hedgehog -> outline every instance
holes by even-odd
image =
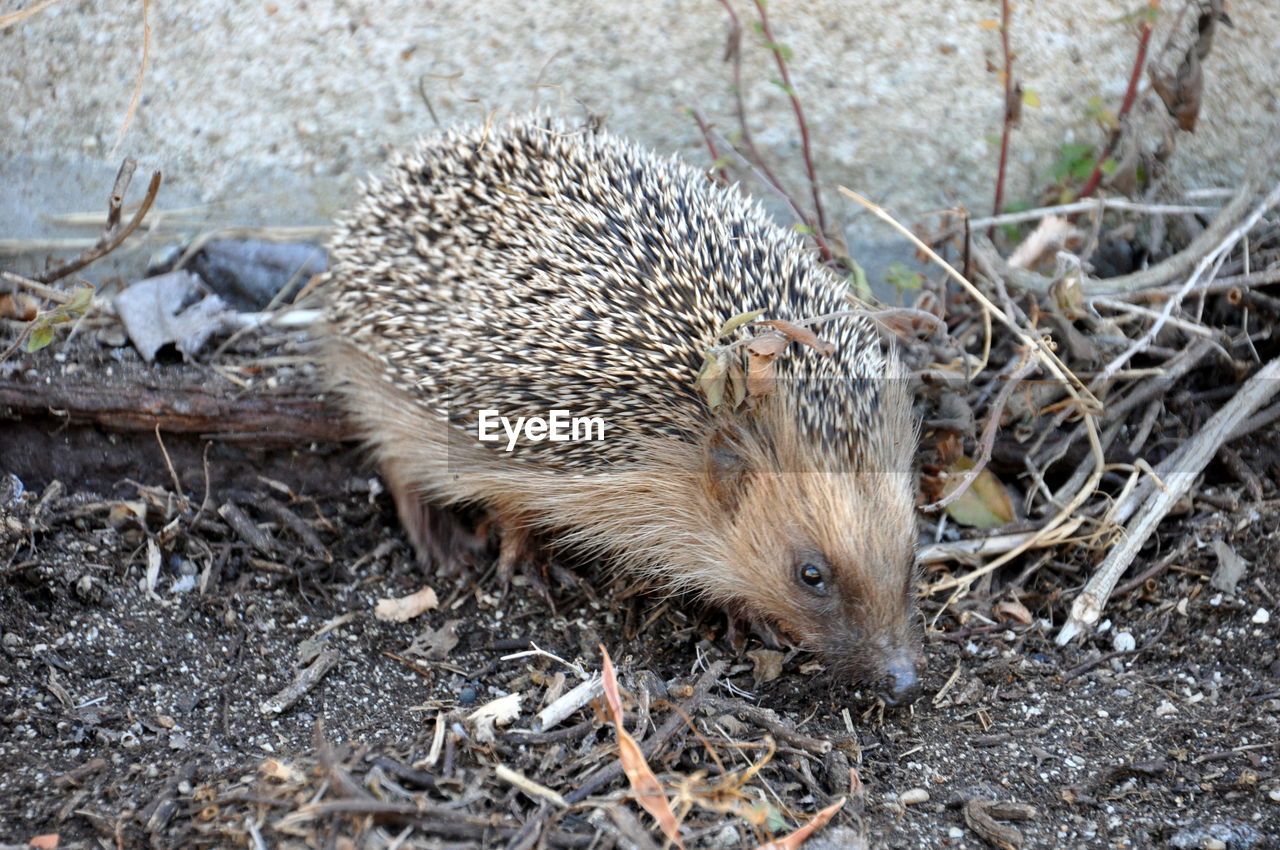
[[[913,598],[916,570],[913,460],[917,435],[903,366],[864,316],[851,309],[848,287],[807,250],[799,234],[776,224],[760,203],[674,157],[664,158],[596,127],[575,128],[541,114],[444,132],[391,155],[383,173],[368,179],[359,204],[338,219],[329,247],[324,365],[327,387],[380,468],[408,537],[424,564],[440,560],[454,544],[440,511],[482,510],[500,530],[498,565],[506,577],[537,540],[597,560],[661,592],[700,598],[743,619],[772,627],[825,657],[833,672],[872,688],[891,705],[906,702],[917,693],[922,634]],[[749,323],[720,338],[727,320],[757,311],[771,319],[799,322],[820,318],[827,352],[792,344],[777,361],[774,390],[745,404],[712,407],[695,381],[708,349],[752,337]]]

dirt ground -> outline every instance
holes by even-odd
[[[626,722],[675,800],[688,847],[747,847],[793,830],[842,796],[847,802],[805,847],[1280,847],[1280,494],[1272,465],[1262,502],[1219,488],[1169,522],[1135,569],[1168,566],[1112,599],[1106,629],[1064,649],[1051,640],[1071,601],[1031,581],[1018,597],[1034,620],[996,622],[992,597],[975,596],[937,616],[941,600],[924,602],[931,629],[924,696],[909,710],[882,713],[865,695],[830,680],[810,654],[771,652],[689,601],[631,592],[589,565],[527,571],[502,598],[491,574],[431,577],[416,567],[382,487],[354,450],[332,444],[280,447],[175,435],[155,436],[31,416],[0,424],[0,844],[56,834],[62,847],[661,847],[662,838],[618,774],[615,732],[596,702],[547,730],[536,731],[534,716],[552,696],[578,684],[579,672],[543,654],[511,655],[537,648],[593,673],[607,646],[629,698]],[[410,594],[427,583],[441,606],[405,623],[376,618],[376,600]],[[1214,590],[1207,582],[1228,549],[1249,563],[1233,593]],[[490,733],[472,712],[510,693],[521,697],[517,715]],[[281,712],[263,712],[308,663],[325,673]],[[20,360],[0,366],[11,379],[31,365]],[[1275,447],[1275,428],[1256,439]]]

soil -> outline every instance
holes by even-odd
[[[634,592],[593,566],[535,565],[502,592],[490,570],[451,576],[428,575],[415,562],[375,473],[345,444],[270,446],[176,434],[154,435],[31,415],[0,425],[0,844],[57,834],[61,847],[661,847],[664,839],[617,774],[616,731],[596,701],[553,728],[531,732],[543,703],[601,667],[600,645],[609,649],[627,698],[626,724],[642,747],[660,744],[648,761],[674,799],[687,847],[748,847],[793,830],[842,797],[845,804],[805,847],[1280,847],[1280,503],[1272,470],[1262,502],[1222,489],[1169,521],[1134,573],[1165,561],[1168,567],[1112,599],[1104,629],[1064,648],[1052,641],[1071,599],[1058,588],[1031,582],[1017,595],[1031,622],[999,618],[994,595],[974,595],[938,616],[943,600],[925,601],[930,633],[924,695],[911,709],[885,712],[860,691],[831,680],[808,653],[771,651],[692,601]],[[375,617],[377,600],[409,595],[428,584],[440,606],[404,623]],[[262,709],[312,663],[331,666],[289,706],[273,714]],[[511,693],[521,697],[517,714],[489,734],[473,712]],[[1232,551],[1248,563],[1232,591],[1214,589],[1209,579]],[[1274,446],[1274,430],[1255,438]]]

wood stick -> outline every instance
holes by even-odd
[[[129,223],[122,228],[118,228],[118,219],[112,227],[113,211],[118,218],[118,196],[122,194],[137,165],[130,159],[126,159],[119,172],[110,198],[107,227],[99,241],[75,259],[34,276],[35,280],[41,283],[50,283],[74,273],[118,248],[138,227],[150,209],[160,188],[162,178],[161,171],[154,172],[142,203]]]
[[[1232,399],[1211,418],[1193,439],[1186,443],[1180,457],[1166,467],[1167,462],[1157,469],[1157,475],[1164,484],[1137,512],[1127,527],[1123,539],[1108,555],[1073,604],[1069,618],[1055,639],[1062,646],[1098,621],[1109,597],[1119,578],[1127,569],[1144,543],[1169,511],[1186,492],[1235,427],[1269,401],[1280,388],[1280,358],[1267,363],[1240,388]]]
[[[1106,279],[1086,278],[1081,279],[1081,293],[1087,297],[1102,295],[1124,295],[1136,291],[1163,285],[1190,272],[1199,260],[1215,248],[1236,226],[1246,215],[1262,182],[1252,174],[1245,177],[1236,195],[1201,233],[1183,250],[1171,257],[1148,268],[1129,274]],[[975,248],[1001,277],[1017,288],[1033,292],[1047,292],[1054,280],[1031,271],[1012,268],[999,255],[990,241],[979,236],[975,238]]]
[[[52,416],[78,423],[95,423],[115,430],[152,432],[158,425],[165,433],[194,433],[221,440],[267,442],[286,445],[319,441],[340,441],[353,438],[340,417],[323,402],[310,395],[263,389],[248,395],[220,380],[210,380],[206,373],[182,385],[158,388],[125,382],[106,384],[100,374],[78,373],[47,382],[25,380],[13,375],[0,375],[0,411],[19,416]]]

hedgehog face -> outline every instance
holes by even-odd
[[[727,589],[752,615],[773,621],[807,648],[820,652],[839,676],[870,685],[890,704],[908,702],[918,690],[917,668],[921,660],[921,631],[913,597],[915,572],[913,497],[910,473],[752,472],[739,479],[733,519],[723,536],[724,559],[738,585]]]

